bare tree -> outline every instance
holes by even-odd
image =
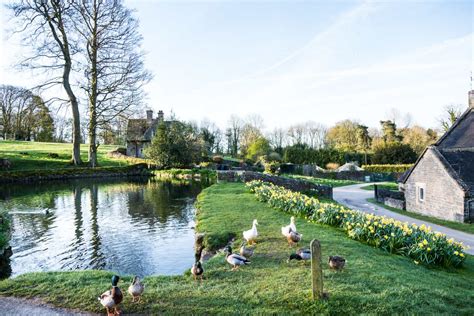
[[[402,129],[409,128],[412,122],[412,116],[410,112],[403,113],[399,110],[395,108],[392,108],[387,111],[386,118],[394,123]]]
[[[321,124],[313,121],[309,121],[305,123],[304,133],[305,131],[306,135],[307,142],[310,147],[315,149],[324,147],[324,143],[325,141],[327,129]]]
[[[306,132],[306,128],[304,124],[297,124],[289,127],[288,132],[287,131],[289,139],[290,138],[293,145],[298,144],[303,144],[304,142],[304,137]]]
[[[281,150],[286,143],[286,140],[287,134],[284,128],[274,128],[272,132],[268,134],[268,136],[270,143],[274,150]]]
[[[241,134],[243,129],[244,123],[241,118],[235,115],[231,115],[229,122],[228,137],[228,141],[230,141],[230,154],[235,157],[238,153],[241,139]]]
[[[21,62],[21,66],[31,69],[37,69],[48,73],[50,79],[41,84],[41,88],[48,88],[56,85],[61,84],[66,92],[73,116],[73,130],[72,137],[73,145],[72,160],[75,165],[81,164],[80,151],[80,118],[78,101],[70,82],[71,73],[73,70],[73,64],[72,57],[77,51],[74,36],[71,36],[72,26],[72,21],[74,18],[74,9],[71,5],[72,1],[54,0],[44,0],[40,1],[30,0],[21,0],[8,6],[13,11],[19,26],[16,31],[23,34],[23,39],[25,44],[34,48],[34,52],[31,57],[26,59]],[[60,69],[63,72],[59,75]]]
[[[75,23],[75,28],[85,42],[87,66],[85,70],[87,78],[87,85],[83,87],[87,94],[89,107],[89,164],[93,167],[97,166],[97,129],[102,126],[106,126],[120,116],[130,116],[132,108],[141,104],[144,96],[143,87],[151,78],[151,74],[144,69],[143,59],[144,53],[140,49],[142,38],[138,31],[138,20],[132,16],[132,11],[126,8],[121,0],[93,0],[74,2],[74,7],[81,18],[79,23]]]

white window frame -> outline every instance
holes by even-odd
[[[416,183],[416,197],[417,203],[422,203],[426,201],[426,184],[424,183]],[[421,194],[419,193],[424,192]],[[421,196],[422,194],[422,198]]]

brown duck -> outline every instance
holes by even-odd
[[[337,270],[341,270],[345,265],[346,261],[346,259],[340,256],[330,256],[329,259],[329,264],[330,268]]]

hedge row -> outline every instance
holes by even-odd
[[[281,187],[259,181],[253,181],[246,184],[261,202],[265,202],[282,211],[305,217],[308,221],[320,223],[342,228],[350,238],[358,240],[393,253],[400,254],[412,258],[416,264],[437,265],[448,267],[460,267],[465,259],[464,248],[462,244],[447,238],[444,234],[432,232],[430,227],[422,226],[400,222],[393,219],[348,209],[335,203],[323,203],[316,199]]]
[[[148,166],[145,164],[135,164],[137,165],[132,165],[117,167],[98,167],[94,168],[84,167],[77,167],[65,168],[50,170],[34,170],[12,171],[0,172],[0,182],[6,182],[27,181],[36,179],[40,180],[82,177],[101,176],[115,176],[134,174],[149,174]]]
[[[372,165],[362,165],[362,167],[365,171],[372,172],[380,173],[399,172],[404,172],[406,171],[414,165],[412,164],[374,164]]]

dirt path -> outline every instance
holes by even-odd
[[[451,237],[469,247],[465,252],[474,255],[474,235],[431,223],[393,212],[382,207],[367,201],[368,198],[373,198],[373,191],[359,189],[363,186],[369,185],[373,183],[366,183],[362,184],[359,184],[334,188],[333,191],[333,197],[336,201],[353,209],[363,211],[369,213],[373,213],[377,215],[390,217],[404,222],[414,223],[418,225],[424,224],[431,227],[435,231],[443,233],[450,237]]]
[[[61,308],[57,308],[46,304],[38,300],[31,300],[9,297],[0,297],[0,315],[23,315],[27,316],[35,315],[33,316],[51,315],[55,316],[72,315],[97,315],[78,311],[65,309]]]

